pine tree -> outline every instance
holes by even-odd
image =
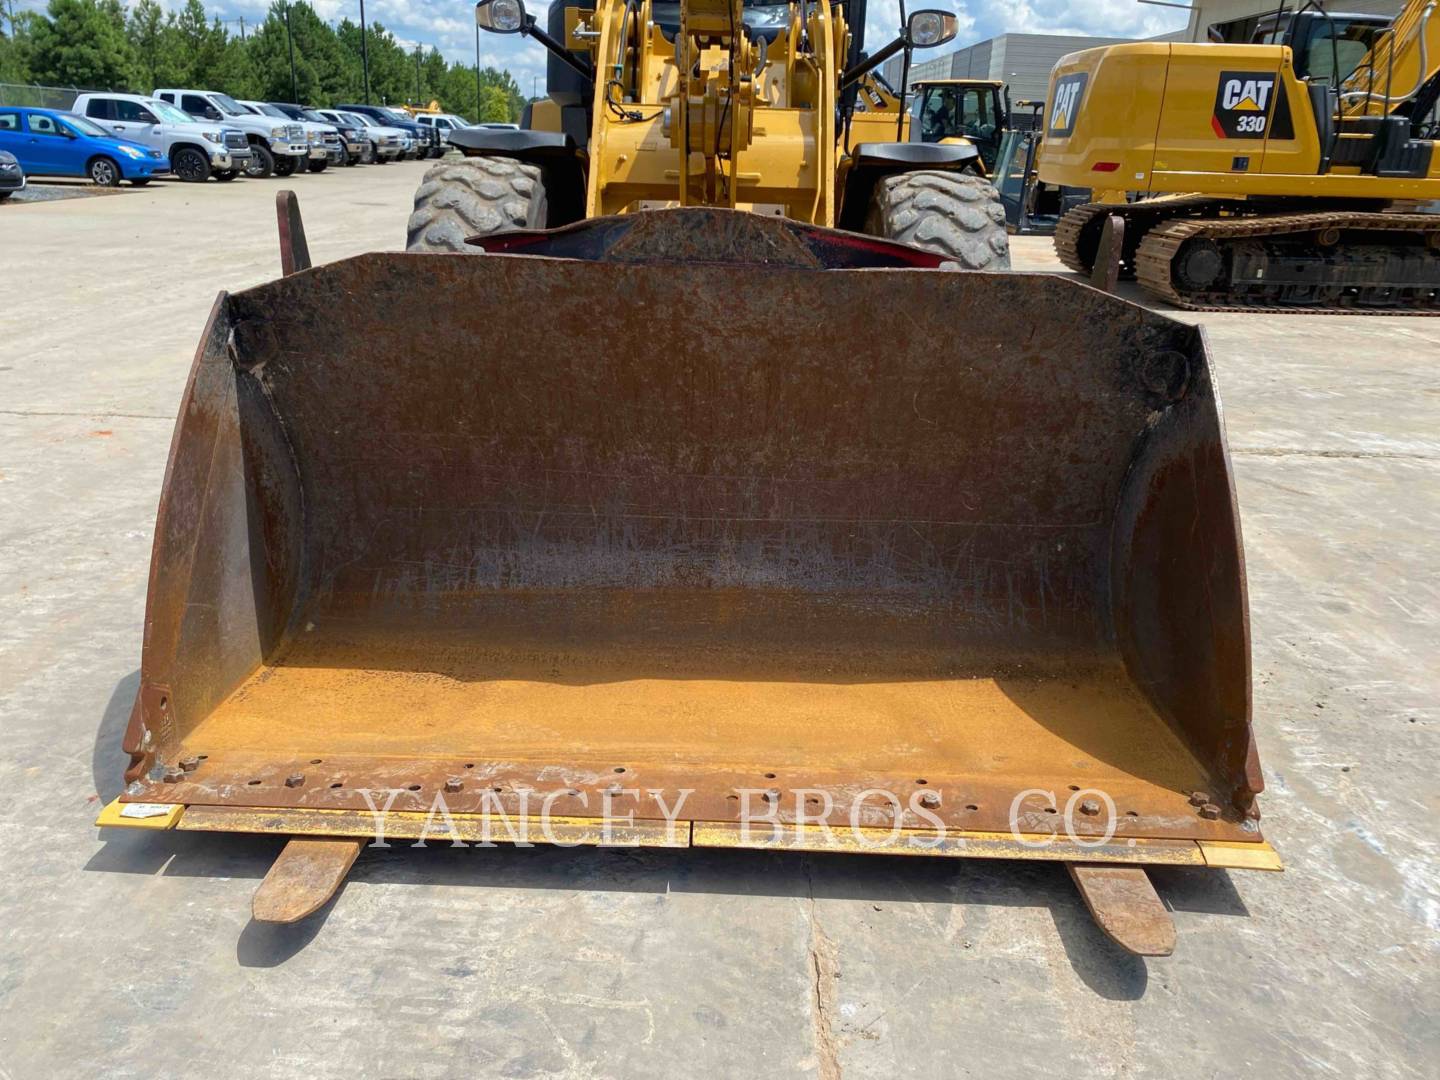
[[[174,28],[180,72],[177,82],[179,86],[201,89],[213,89],[214,76],[224,52],[226,35],[221,25],[208,21],[202,0],[188,0],[175,19]]]
[[[140,93],[150,93],[156,88],[176,85],[184,80],[179,59],[179,44],[173,15],[167,20],[165,10],[154,0],[139,0],[131,10],[125,30],[135,57],[135,86]]]
[[[93,0],[50,0],[46,14],[34,20],[30,44],[29,64],[31,77],[38,82],[92,89],[124,88],[129,86],[135,67],[134,56],[118,15],[119,5],[112,0],[103,4]]]

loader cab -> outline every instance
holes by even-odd
[[[941,80],[914,84],[910,141],[936,143],[949,139],[964,139],[976,145],[988,175],[994,173],[1004,133],[1009,126],[1008,111],[1002,96],[1003,84],[998,82]]]

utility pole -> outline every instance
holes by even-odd
[[[368,66],[368,56],[367,37],[364,0],[360,0],[360,13],[361,35],[363,82],[364,86],[364,104],[370,104],[370,84]]]
[[[423,105],[421,90],[421,61],[422,57],[421,46],[418,42],[415,48],[416,70],[416,88],[415,103],[417,107]]]
[[[475,69],[477,101],[476,105],[475,122],[479,123],[481,119],[481,79],[480,56],[480,27],[477,22],[475,30],[476,56]]]
[[[242,15],[239,19],[240,31],[241,29],[242,44],[247,42],[246,34],[245,21]]]
[[[287,36],[292,85],[292,101],[299,105],[298,85],[293,40],[291,29],[291,10],[292,4],[287,0],[285,8],[285,21]]]

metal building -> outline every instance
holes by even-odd
[[[926,79],[951,78],[976,78],[1001,80],[1008,84],[1013,100],[1043,98],[1047,91],[1049,73],[1061,56],[1085,49],[1122,42],[1131,39],[1061,35],[1012,33],[985,40],[945,55],[911,64],[910,84]],[[884,67],[884,75],[892,85],[897,85],[901,76],[901,60],[897,57]]]
[[[1265,3],[1260,0],[1193,0],[1187,28],[1182,39],[1190,41],[1205,41],[1208,27],[1213,24],[1278,10],[1281,6],[1281,2]],[[1375,13],[1389,15],[1399,14],[1404,0],[1334,0],[1325,7],[1335,13]],[[1297,4],[1292,0],[1284,6],[1292,11]]]

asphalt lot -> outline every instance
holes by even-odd
[[[1175,956],[1146,962],[1119,952],[1095,927],[1059,864],[751,853],[525,849],[366,851],[326,916],[280,930],[249,921],[250,896],[281,846],[280,840],[96,831],[93,816],[120,788],[120,736],[135,690],[153,521],[177,402],[213,297],[279,275],[273,196],[284,185],[297,190],[316,262],[399,247],[421,162],[227,185],[162,183],[104,198],[0,206],[0,730],[8,743],[0,767],[0,1078],[237,1076],[324,1077],[895,1077],[899,1076],[1434,1077],[1440,1074],[1440,863],[1433,823],[1440,810],[1440,319],[1206,315],[1243,513],[1254,642],[1255,721],[1267,783],[1264,829],[1287,863],[1285,874],[1173,870],[1153,874],[1180,932]],[[1048,239],[1017,239],[1017,268],[1053,269]]]

